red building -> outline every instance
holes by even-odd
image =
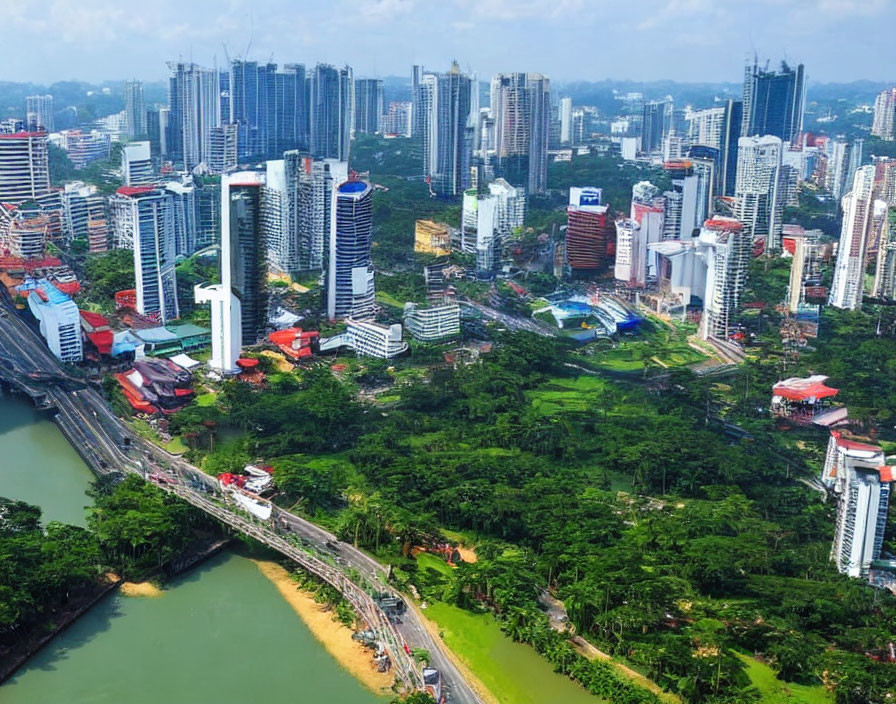
[[[568,208],[568,225],[566,241],[567,262],[573,271],[593,271],[607,266],[609,256],[615,251],[615,227],[609,212],[609,206],[601,204],[601,189],[591,187],[577,188],[570,188],[570,196]]]

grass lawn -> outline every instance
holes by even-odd
[[[746,664],[746,671],[752,683],[762,695],[760,701],[764,704],[832,704],[834,700],[833,696],[821,685],[811,686],[784,682],[776,678],[773,669],[749,656],[741,653],[734,654]]]
[[[179,436],[175,436],[168,443],[164,445],[164,449],[171,454],[182,454],[189,450],[187,446]]]
[[[530,646],[515,642],[503,634],[498,624],[490,614],[477,614],[443,603],[434,603],[425,610],[424,614],[437,624],[448,646],[478,677],[501,704],[544,704],[550,702],[569,704],[596,704],[604,700],[597,698],[569,679],[554,672],[553,667]]]
[[[195,399],[196,404],[201,407],[210,407],[214,405],[216,400],[216,393],[204,393],[196,396]]]
[[[562,411],[574,412],[587,410],[601,404],[602,395],[607,385],[607,381],[595,376],[582,375],[576,378],[553,378],[537,389],[527,392],[527,397],[531,402],[534,409],[542,415],[551,415]]]
[[[377,291],[375,296],[378,303],[402,310],[403,311],[404,303],[399,301],[389,294],[382,291]]]

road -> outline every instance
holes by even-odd
[[[556,336],[556,332],[552,331],[544,326],[540,325],[534,320],[507,314],[492,308],[471,300],[464,300],[461,304],[474,308],[486,318],[500,323],[512,330],[523,330],[546,337]]]
[[[290,557],[339,588],[381,636],[391,656],[397,674],[407,682],[419,684],[419,671],[403,648],[422,648],[430,652],[432,666],[440,670],[449,704],[481,704],[481,700],[452,662],[443,643],[432,637],[413,605],[398,619],[389,619],[370,597],[372,591],[403,598],[387,584],[385,567],[365,553],[305,519],[274,507],[270,520],[262,521],[227,505],[215,480],[184,460],[143,439],[115,415],[100,394],[66,371],[44,345],[43,341],[18,315],[7,297],[0,302],[0,342],[0,375],[14,376],[16,381],[36,393],[45,393],[48,402],[58,410],[60,428],[98,473],[137,473],[241,531],[250,534]]]

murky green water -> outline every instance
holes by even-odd
[[[275,588],[249,559],[225,552],[177,580],[158,598],[131,598],[115,595],[104,600],[51,642],[0,689],[2,704],[265,704],[295,703],[374,704],[384,701],[366,690],[323,649]],[[83,523],[83,509],[89,500],[83,493],[92,476],[51,421],[41,420],[25,402],[0,397],[0,490],[0,494],[43,506],[45,519]]]

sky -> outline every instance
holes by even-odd
[[[92,81],[125,79],[160,80],[169,75],[165,62],[181,58],[211,67],[241,55],[261,62],[350,64],[357,77],[409,75],[412,63],[436,70],[447,69],[452,59],[483,78],[500,71],[541,71],[557,82],[612,80],[742,81],[744,60],[755,54],[776,64],[781,58],[804,63],[810,82],[845,82],[860,79],[896,82],[896,0],[249,0],[156,0],[141,3],[119,0],[46,0],[42,3],[0,0],[5,25],[0,51],[0,79],[44,83],[73,79]]]

